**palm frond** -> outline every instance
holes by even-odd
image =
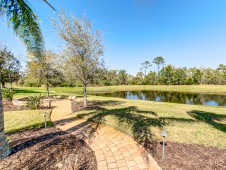
[[[16,35],[18,35],[23,42],[26,46],[28,52],[37,57],[40,56],[43,51],[44,47],[44,42],[41,30],[39,25],[39,21],[37,17],[30,7],[29,8],[28,1],[26,0],[0,0],[0,12],[1,14],[6,16],[10,27],[11,25]]]
[[[54,7],[46,0],[43,0],[44,2],[54,10],[56,11]]]

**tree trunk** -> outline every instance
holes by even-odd
[[[1,83],[1,77],[0,80],[0,160],[1,160],[9,155],[10,151],[7,143],[5,134],[4,129],[4,121],[3,106],[2,98]]]
[[[84,107],[88,106],[87,105],[87,96],[86,89],[86,85],[84,85]]]
[[[10,88],[12,91],[13,87],[12,77],[10,73]]]
[[[159,76],[159,72],[160,66],[158,64],[158,78]]]
[[[49,84],[47,82],[46,87],[47,98],[48,96],[49,98]]]
[[[5,86],[5,82],[3,82],[1,83],[3,88],[7,88]]]
[[[12,90],[13,89],[13,85],[12,84],[14,83],[10,82],[10,89]]]

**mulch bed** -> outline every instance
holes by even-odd
[[[162,145],[158,142],[156,151],[153,155],[153,152],[152,154],[154,158],[163,170],[195,170],[226,170],[226,149],[221,149],[210,147],[206,147],[194,144],[183,144],[171,142],[167,142],[165,153],[165,158],[166,159],[162,160]]]
[[[95,155],[91,148],[83,141],[70,134],[65,133],[54,127],[51,127],[46,130],[44,129],[29,130],[8,135],[10,148],[11,148],[11,155],[0,162],[0,169],[9,170],[22,170],[20,169],[26,170],[30,169],[35,170],[43,169],[54,170],[97,170],[97,165]]]

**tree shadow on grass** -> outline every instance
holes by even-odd
[[[177,118],[169,117],[159,118],[156,113],[152,111],[148,111],[140,110],[135,106],[131,106],[129,107],[113,109],[108,109],[100,107],[89,113],[81,114],[78,115],[79,118],[84,118],[99,125],[102,124],[107,124],[106,120],[106,116],[112,116],[117,120],[117,124],[114,125],[114,129],[115,128],[123,132],[124,132],[128,129],[124,129],[120,128],[120,125],[125,124],[129,127],[132,132],[132,136],[136,141],[153,154],[157,153],[156,152],[157,142],[154,134],[151,129],[151,127],[157,127],[161,129],[163,128],[163,126],[167,125],[172,122],[185,123],[191,123],[195,121],[192,119]],[[153,117],[148,117],[150,115]],[[146,114],[147,116],[144,115]]]
[[[187,112],[190,116],[196,119],[197,121],[204,122],[208,124],[221,131],[226,133],[226,125],[225,123],[221,123],[221,121],[222,121],[226,122],[226,115],[222,115],[214,113],[201,111],[197,110],[194,110]]]
[[[103,101],[95,100],[91,102],[91,104],[101,106],[110,106],[121,105],[125,103],[126,102],[121,101],[117,101],[113,100]]]
[[[33,91],[35,90],[23,89],[12,89],[16,92],[15,93],[21,94],[19,93],[42,93],[44,92]]]
[[[72,112],[74,112],[82,110],[89,110],[98,109],[104,106],[110,106],[121,105],[126,102],[118,101],[111,100],[107,101],[103,101],[95,100],[91,102],[89,102],[87,107],[84,108],[84,106],[83,102],[79,102],[75,100],[72,100],[71,103]]]

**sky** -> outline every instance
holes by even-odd
[[[105,50],[103,58],[110,69],[125,69],[129,73],[135,75],[140,69],[141,63],[147,60],[151,62],[157,56],[161,56],[165,58],[167,64],[171,64],[177,67],[206,67],[217,68],[219,64],[226,64],[226,0],[49,0],[50,4],[56,8],[58,14],[62,7],[67,12],[79,17],[85,15],[93,24],[94,29],[100,30],[104,36],[104,46]],[[56,31],[53,26],[50,19],[56,16],[55,12],[42,1],[29,0],[31,6],[39,18],[45,41],[46,49],[51,49],[60,52],[63,47],[64,43],[58,36]],[[13,33],[11,29],[4,18],[0,18],[0,42],[6,45],[12,50],[15,55],[25,56],[26,54],[24,46]],[[150,70],[156,70],[154,63]]]

